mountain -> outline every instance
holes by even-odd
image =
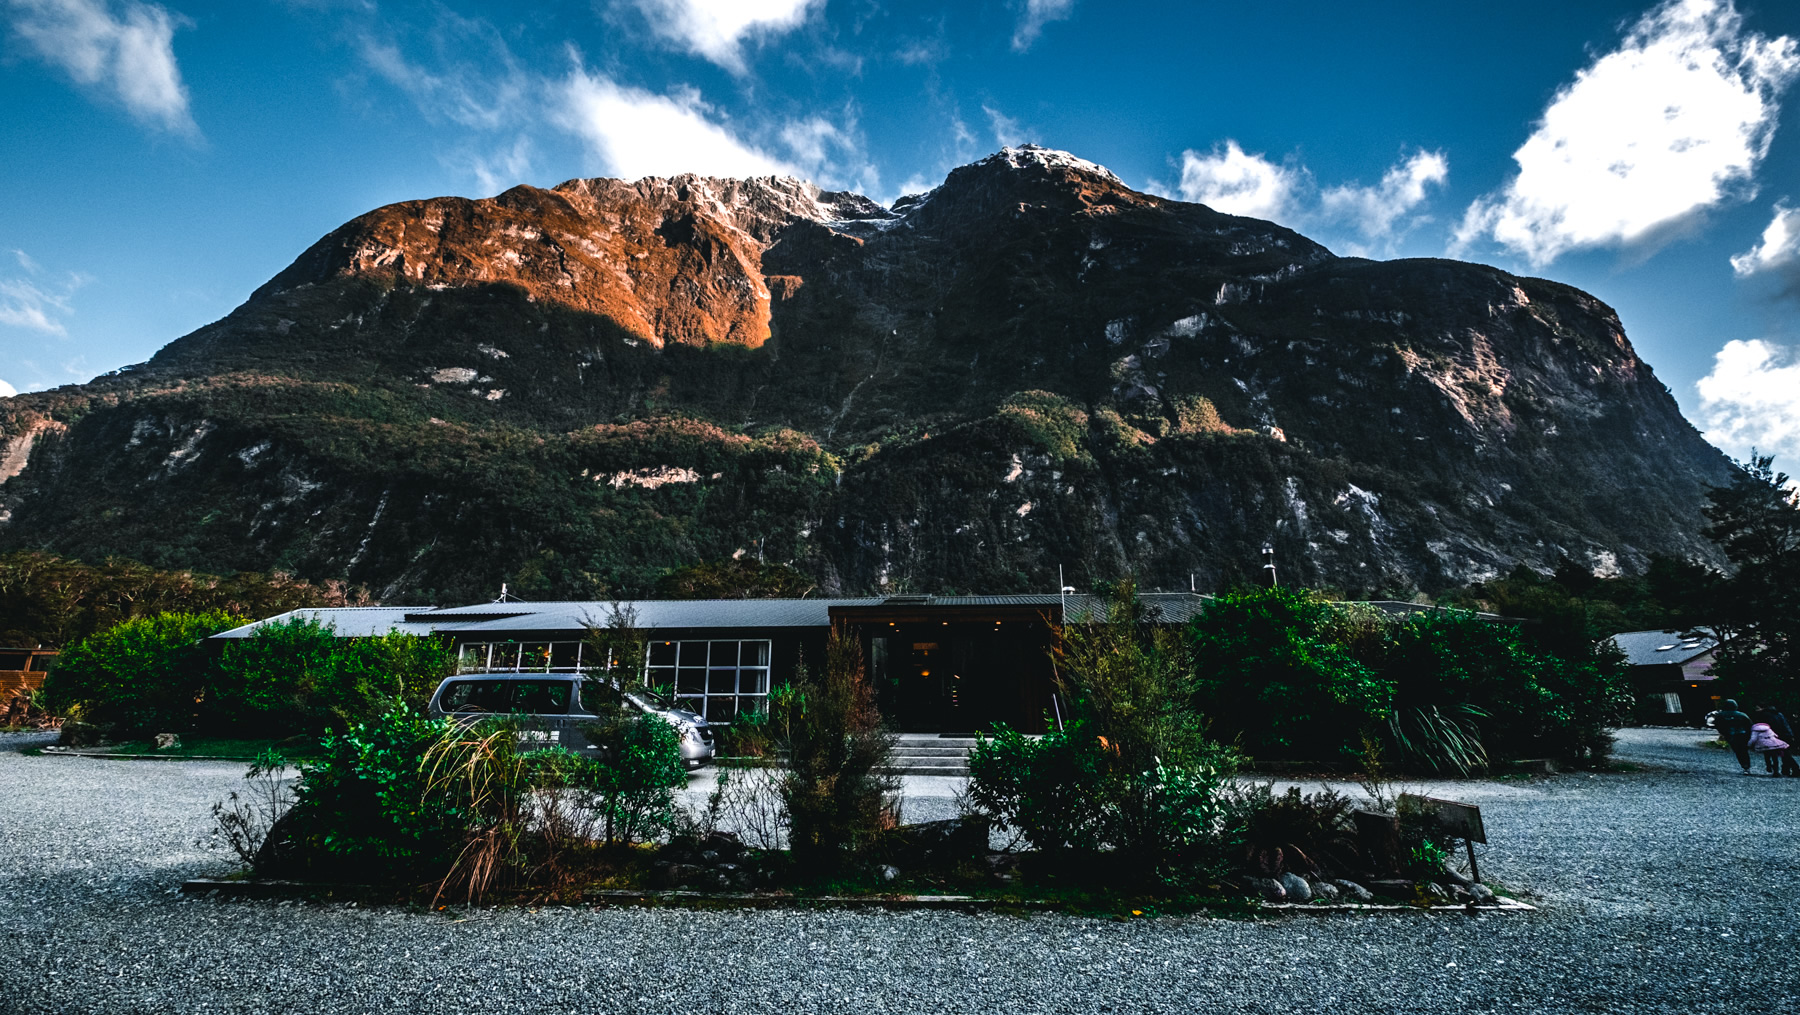
[[[1282,226],[1134,191],[1099,165],[1027,145],[954,170],[937,190],[882,205],[787,178],[574,180],[547,190],[520,186],[488,200],[440,198],[381,207],[326,235],[227,317],[170,343],[149,362],[82,385],[0,401],[0,545],[214,570],[277,570],[365,584],[388,601],[454,601],[489,596],[504,582],[534,598],[641,592],[670,567],[739,555],[792,564],[828,591],[1042,590],[1135,571],[1146,586],[1209,589],[1256,574],[1264,541],[1274,544],[1283,579],[1365,593],[1436,589],[1569,556],[1603,570],[1640,568],[1652,552],[1717,559],[1699,532],[1704,488],[1727,481],[1731,465],[1684,420],[1607,305],[1567,285],[1454,261],[1345,258]]]

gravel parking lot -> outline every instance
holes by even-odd
[[[182,878],[225,872],[228,858],[204,847],[211,803],[237,784],[242,766],[201,762],[125,762],[20,755],[30,736],[0,736],[0,1007],[6,1013],[493,1011],[666,1012],[1514,1012],[1785,1012],[1800,1001],[1800,955],[1793,911],[1800,884],[1800,779],[1742,778],[1725,752],[1702,749],[1696,731],[1625,730],[1618,756],[1648,767],[1644,772],[1417,787],[1481,804],[1492,845],[1480,856],[1484,875],[1525,892],[1539,913],[1108,920],[939,913],[516,909],[431,914],[388,908],[193,899],[174,893]],[[948,780],[914,782],[913,819],[937,816],[950,806]]]

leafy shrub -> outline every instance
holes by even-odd
[[[639,713],[619,714],[589,728],[590,740],[603,749],[600,760],[579,759],[568,781],[581,792],[584,806],[596,816],[599,840],[607,844],[622,845],[651,840],[673,828],[675,817],[674,790],[686,786],[687,778],[676,729],[660,717]]]
[[[467,825],[465,793],[449,792],[446,782],[430,793],[431,781],[423,767],[427,753],[436,745],[461,735],[450,720],[425,719],[405,709],[394,709],[367,723],[359,723],[322,739],[320,761],[303,763],[294,805],[270,834],[255,864],[259,873],[353,879],[406,880],[422,876],[451,862]]]
[[[1231,826],[1242,844],[1242,867],[1265,876],[1277,876],[1285,872],[1309,875],[1354,873],[1360,868],[1355,832],[1351,819],[1352,803],[1348,797],[1328,789],[1304,796],[1296,786],[1277,796],[1269,783],[1261,783],[1245,788],[1232,800]]]
[[[226,645],[219,663],[216,713],[220,722],[240,731],[255,730],[269,733],[316,732],[372,719],[400,702],[422,708],[441,678],[450,672],[453,659],[450,647],[442,640],[398,633],[356,638],[340,638],[333,629],[316,620],[297,618],[282,623],[265,625],[252,636]]]
[[[46,706],[58,715],[78,712],[83,722],[112,727],[121,735],[191,731],[209,707],[206,693],[214,678],[214,663],[202,642],[208,636],[248,622],[243,618],[219,610],[200,614],[175,612],[128,619],[100,633],[89,636],[61,654],[43,684]]]
[[[1063,728],[1034,741],[1004,727],[979,740],[970,760],[970,802],[1003,830],[1009,830],[1070,866],[1078,855],[1110,853],[1104,863],[1089,865],[1088,877],[1123,885],[1182,885],[1217,877],[1227,864],[1225,786],[1235,765],[1234,755],[1205,739],[1201,718],[1193,711],[1191,665],[1182,639],[1148,615],[1129,580],[1110,591],[1105,618],[1064,626],[1053,648],[1058,684],[1075,718]]]
[[[883,727],[875,702],[874,687],[864,670],[860,640],[842,629],[834,629],[827,641],[824,666],[819,671],[805,670],[792,694],[769,704],[787,762],[779,787],[790,825],[790,848],[799,870],[825,872],[839,870],[852,853],[871,840],[878,832],[897,823],[897,779],[883,771],[891,765],[893,738]]]
[[[1214,599],[1189,628],[1197,679],[1195,704],[1212,722],[1212,735],[1237,744],[1254,757],[1336,759],[1351,755],[1361,733],[1385,722],[1395,688],[1358,659],[1339,641],[1344,621],[1332,605],[1304,589],[1264,588],[1231,593]]]

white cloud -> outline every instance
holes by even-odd
[[[617,84],[608,77],[576,67],[562,87],[560,123],[588,143],[608,173],[627,180],[685,173],[730,177],[801,174],[793,164],[741,139],[715,118],[716,113],[693,88],[685,88],[663,95]]]
[[[1429,185],[1443,185],[1448,176],[1448,161],[1442,153],[1421,151],[1386,171],[1379,186],[1341,185],[1325,190],[1320,199],[1322,216],[1326,219],[1351,223],[1366,239],[1377,240],[1393,236],[1398,222],[1425,202]]]
[[[1073,15],[1075,0],[1025,0],[1012,41],[1013,50],[1020,52],[1027,51],[1041,33],[1045,25],[1053,21],[1066,20]]]
[[[16,388],[12,385],[3,380],[0,380],[0,397],[13,397],[18,393]]]
[[[743,49],[745,41],[754,38],[765,38],[798,28],[815,10],[824,7],[824,0],[633,0],[656,34],[679,43],[688,51],[737,74],[748,72]]]
[[[365,35],[359,42],[360,55],[369,69],[410,96],[425,116],[446,119],[466,127],[492,129],[504,127],[520,118],[533,84],[517,67],[504,44],[492,39],[495,60],[501,71],[496,74],[485,73],[486,61],[459,60],[447,65],[439,73],[407,60],[398,46]],[[464,30],[478,33],[484,26],[463,22]]]
[[[84,276],[72,273],[57,281],[46,280],[44,270],[23,250],[13,250],[13,256],[24,272],[24,276],[0,277],[0,327],[12,327],[58,336],[67,335],[63,319],[72,314],[71,300],[74,292],[89,280]]]
[[[1007,116],[998,109],[984,104],[982,110],[988,117],[995,141],[1000,147],[1015,147],[1028,138],[1019,120]]]
[[[0,0],[10,12],[13,31],[46,61],[60,68],[81,85],[111,90],[132,115],[143,122],[177,133],[192,134],[198,132],[190,113],[189,98],[172,49],[173,31],[186,20],[157,5],[128,0],[115,5],[105,0]]]
[[[1617,49],[1597,59],[1556,94],[1531,137],[1513,154],[1520,173],[1502,189],[1471,204],[1451,248],[1456,253],[1485,236],[1541,266],[1570,250],[1651,240],[1724,200],[1753,192],[1752,176],[1766,153],[1777,122],[1777,97],[1800,70],[1800,49],[1792,38],[1746,33],[1731,0],[1670,0],[1641,17]]]
[[[1782,202],[1777,202],[1772,220],[1761,235],[1761,242],[1745,253],[1729,258],[1734,272],[1740,276],[1747,276],[1772,268],[1794,263],[1800,259],[1800,209],[1790,208]]]
[[[1183,153],[1178,191],[1184,200],[1205,204],[1223,213],[1275,220],[1287,220],[1295,209],[1301,193],[1310,186],[1310,176],[1305,169],[1278,165],[1260,154],[1246,154],[1235,140],[1229,140],[1206,156],[1190,149]]]
[[[1716,355],[1713,370],[1696,384],[1701,398],[1700,413],[1708,441],[1738,455],[1753,446],[1763,451],[1787,455],[1800,454],[1800,363],[1792,350],[1758,339],[1729,341]]]

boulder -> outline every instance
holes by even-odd
[[[1341,894],[1339,888],[1330,882],[1323,880],[1311,882],[1310,887],[1315,900],[1326,902],[1334,902],[1338,900]]]
[[[155,749],[160,750],[176,749],[180,747],[180,737],[176,734],[171,732],[155,733],[154,740]]]
[[[701,840],[699,847],[702,851],[714,853],[724,860],[734,860],[742,854],[744,849],[741,839],[735,833],[719,831],[715,831],[710,833]]]
[[[877,855],[887,861],[908,869],[942,869],[988,857],[991,822],[983,818],[967,817],[898,826],[883,833],[876,844]]]
[[[900,871],[896,866],[884,864],[877,867],[877,874],[883,883],[890,883],[896,881],[900,875]]]
[[[1467,887],[1476,904],[1493,904],[1496,900],[1495,894],[1486,886],[1479,883],[1473,883]]]
[[[1286,901],[1286,891],[1282,882],[1273,878],[1258,878],[1253,879],[1255,890],[1265,901],[1274,902]]]
[[[1288,900],[1295,902],[1307,902],[1312,900],[1312,892],[1309,884],[1306,879],[1292,872],[1282,874],[1280,884]]]
[[[1369,881],[1368,886],[1375,894],[1396,899],[1410,901],[1414,899],[1417,893],[1415,883],[1409,880],[1397,879],[1378,879]]]
[[[1452,903],[1466,905],[1474,902],[1475,898],[1468,888],[1453,882],[1446,882],[1437,886],[1447,895]]]
[[[1354,881],[1339,879],[1331,883],[1348,897],[1358,902],[1370,902],[1375,897],[1369,889]]]

